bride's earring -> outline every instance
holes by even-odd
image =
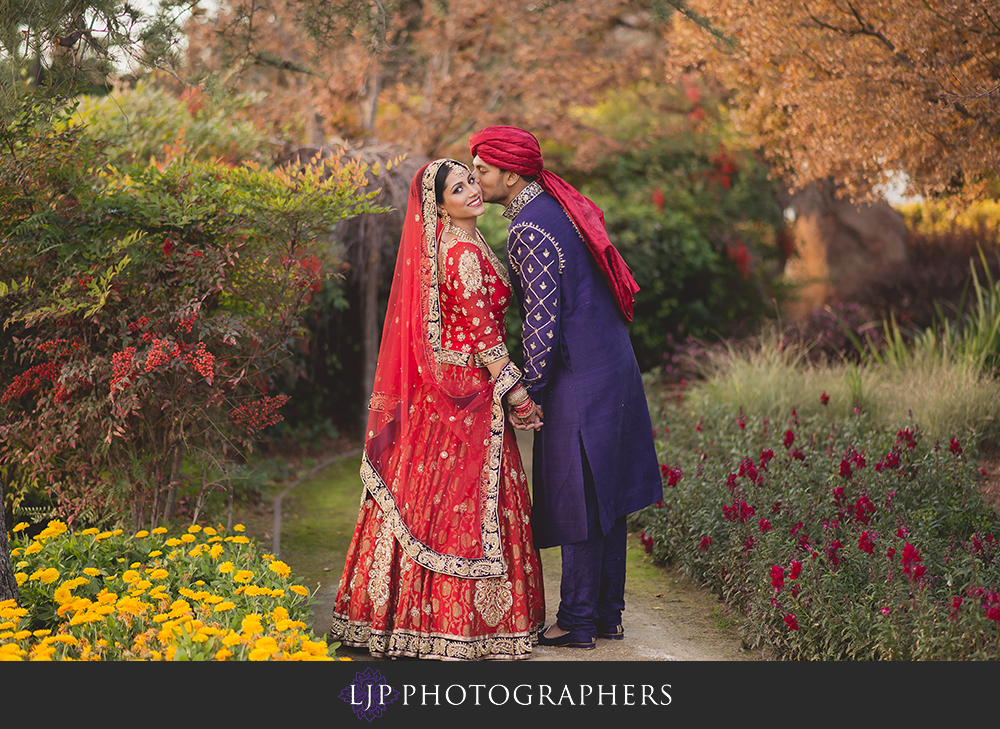
[[[451,226],[451,219],[449,214],[445,211],[441,211],[439,216],[441,220],[443,227],[447,228]]]

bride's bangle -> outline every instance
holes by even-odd
[[[523,402],[511,408],[514,415],[520,418],[524,418],[530,415],[534,408],[534,403],[528,398]]]
[[[520,405],[529,399],[529,394],[525,387],[519,383],[508,393],[507,398],[508,403],[513,407]]]

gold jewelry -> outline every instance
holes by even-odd
[[[447,212],[442,210],[439,217],[445,230],[447,230],[452,227],[451,217]]]
[[[457,239],[474,245],[478,245],[478,241],[467,232],[451,223],[450,216],[448,222],[444,224],[443,232],[447,232],[452,234]]]
[[[511,406],[515,406],[524,402],[529,396],[528,392],[524,386],[520,383],[514,387],[507,396],[508,402]]]
[[[529,398],[522,403],[512,408],[514,415],[521,419],[523,419],[529,416],[535,407],[533,402]]]

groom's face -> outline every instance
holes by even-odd
[[[506,204],[509,192],[504,178],[509,174],[497,167],[486,163],[477,155],[473,161],[473,165],[476,177],[482,189],[482,196],[484,202]]]

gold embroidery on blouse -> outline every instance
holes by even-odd
[[[368,594],[373,604],[377,609],[383,607],[389,599],[389,581],[391,569],[391,562],[393,539],[392,531],[388,521],[384,520],[379,531],[374,552],[373,564],[369,573]]]
[[[466,298],[470,298],[473,291],[478,292],[484,289],[482,273],[478,258],[474,252],[467,250],[459,256],[458,271],[459,277],[466,290],[464,294]]]

